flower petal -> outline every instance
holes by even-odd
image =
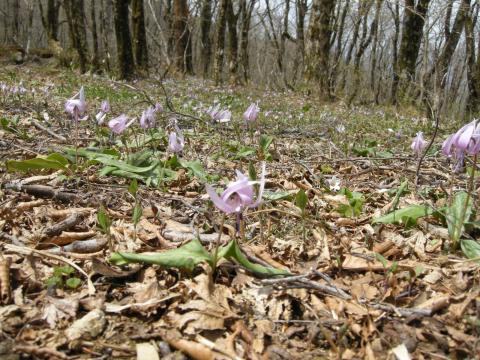
[[[235,212],[235,208],[234,207],[230,205],[220,197],[212,187],[207,184],[206,189],[207,193],[212,201],[216,207],[227,214],[229,214]]]

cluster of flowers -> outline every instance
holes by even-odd
[[[9,96],[22,96],[26,95],[29,91],[24,86],[22,82],[21,81],[18,85],[14,85],[10,86],[6,83],[2,82],[0,82],[0,92],[5,98]],[[48,96],[52,85],[47,85],[39,89],[41,94],[43,92],[44,96]],[[30,91],[33,97],[37,92],[36,89],[32,87]]]
[[[82,86],[80,90],[73,98],[66,101],[65,105],[65,109],[72,117],[76,121],[80,121],[88,119],[88,115],[85,115],[87,109],[85,97],[84,89]],[[140,127],[144,129],[154,128],[156,124],[156,113],[163,111],[162,105],[157,103],[155,106],[151,106],[142,112],[139,123]],[[113,133],[118,134],[122,133],[136,121],[136,117],[131,119],[125,114],[122,114],[108,121],[108,126]],[[182,133],[176,124],[174,126],[174,131],[169,132],[169,139],[168,150],[174,153],[180,153],[184,147],[184,138]],[[101,104],[100,110],[95,117],[98,125],[102,125],[105,121],[107,115],[111,109],[108,101],[104,100]]]
[[[222,109],[219,104],[212,106],[205,111],[210,116],[213,123],[223,123],[230,122],[232,116],[231,112],[227,109]],[[243,119],[247,125],[256,121],[260,110],[257,103],[252,103],[243,114]]]
[[[450,135],[442,144],[442,154],[454,160],[454,171],[459,171],[463,166],[464,159],[466,155],[475,156],[480,153],[480,120],[474,119],[473,121],[465,125],[455,133]],[[423,137],[423,133],[419,131],[412,143],[411,148],[417,155],[421,154],[427,145],[427,143]]]

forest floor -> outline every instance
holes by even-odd
[[[0,81],[12,87],[22,82],[27,94],[0,93],[0,176],[0,359],[36,358],[243,359],[409,359],[475,358],[480,352],[480,308],[479,263],[452,249],[448,228],[440,211],[456,192],[466,187],[467,174],[451,175],[449,163],[439,152],[439,145],[451,129],[441,128],[420,169],[418,184],[415,188],[417,160],[409,146],[417,131],[424,131],[428,141],[433,133],[432,125],[420,115],[390,108],[323,105],[298,93],[239,87],[215,87],[212,83],[194,78],[160,81],[148,79],[126,84],[100,76],[83,75],[48,65],[1,65]],[[205,194],[205,182],[219,189],[235,179],[235,169],[260,174],[262,160],[266,162],[266,187],[261,206],[244,211],[245,232],[237,241],[244,256],[225,256],[213,275],[207,261],[196,261],[201,250],[189,252],[183,246],[199,236],[204,248],[211,252],[220,230],[222,244],[236,237],[235,216],[227,216],[221,230],[222,215]],[[112,108],[107,120],[124,113],[137,119],[152,101],[162,103],[164,110],[157,115],[157,129],[146,133],[136,123],[127,130],[127,136],[112,137],[107,126],[96,126],[95,116],[103,99],[109,99]],[[109,259],[113,252],[161,252],[180,247],[185,250],[168,254],[167,266],[136,264],[116,267]],[[64,110],[64,103],[83,86],[85,90],[89,117],[76,127]],[[166,124],[175,116],[187,142],[181,158],[174,158],[166,152]],[[205,111],[216,101],[233,112],[231,123],[213,125]],[[242,114],[250,103],[257,101],[262,111],[252,130],[243,127]],[[292,276],[270,276],[254,269],[286,269]],[[475,224],[467,228],[464,236],[479,240],[478,211]],[[177,269],[182,261],[198,265]]]

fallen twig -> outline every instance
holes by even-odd
[[[24,185],[21,183],[6,183],[3,188],[16,191],[23,191],[30,195],[36,196],[42,198],[49,198],[63,202],[77,202],[81,199],[75,194],[55,189],[49,186],[43,185]]]
[[[91,280],[89,275],[82,269],[72,261],[61,256],[53,254],[47,251],[38,250],[20,246],[14,245],[12,244],[0,243],[6,250],[25,255],[37,255],[43,257],[50,258],[67,264],[76,270],[86,278],[89,292],[90,296],[91,295],[95,294],[95,288]]]
[[[38,122],[36,120],[32,119],[32,124],[37,128],[41,130],[46,132],[58,140],[62,142],[67,142],[67,139],[64,137],[55,133],[53,130],[49,129]]]

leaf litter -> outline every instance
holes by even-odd
[[[280,117],[294,116],[288,121],[274,121],[261,114],[262,126],[272,139],[264,138],[258,147],[248,137],[241,139],[233,126],[213,128],[194,118],[203,116],[191,109],[192,119],[179,116],[185,130],[184,159],[171,164],[167,173],[156,174],[157,163],[142,163],[142,154],[135,164],[125,165],[112,149],[122,148],[120,139],[102,138],[111,153],[99,155],[94,128],[86,126],[80,138],[84,168],[72,169],[71,155],[62,139],[70,139],[68,118],[62,111],[65,93],[53,91],[42,117],[12,101],[0,108],[0,117],[21,119],[0,129],[0,156],[3,164],[0,206],[0,356],[18,354],[41,358],[181,358],[179,352],[192,359],[239,359],[356,358],[383,359],[474,358],[479,351],[479,267],[475,243],[461,242],[473,259],[467,259],[459,252],[449,251],[448,225],[436,212],[444,206],[446,185],[461,189],[466,180],[460,176],[451,184],[445,174],[448,165],[433,153],[424,160],[420,188],[414,191],[415,159],[408,153],[408,143],[397,142],[374,126],[370,132],[361,122],[368,124],[379,114],[366,108],[349,110],[338,104],[329,109],[312,103],[300,122],[308,98],[280,91],[256,92],[259,101]],[[249,163],[267,159],[267,184],[262,206],[245,212],[245,241],[231,243],[237,231],[235,222],[228,218],[220,230],[220,216],[213,209],[203,188],[206,182],[226,185],[234,170],[249,171]],[[199,93],[196,100],[205,107],[224,91],[239,99],[229,105],[236,118],[246,103],[242,89],[216,87],[193,79],[164,83],[179,108],[193,90]],[[128,264],[127,254],[112,263],[112,253],[165,253],[164,259],[154,264]],[[78,84],[59,70],[45,78],[33,69],[23,83],[70,81],[71,90]],[[219,237],[223,256],[215,273],[210,268],[210,252]],[[87,97],[102,101],[89,92],[88,83],[115,90],[118,83],[85,77]],[[141,106],[126,99],[111,99],[112,107],[141,113]],[[161,99],[163,95],[154,82],[142,81],[135,85]],[[473,212],[469,241],[478,240],[478,211]],[[111,221],[108,232],[98,224],[100,204]],[[341,135],[334,130],[334,121],[323,112],[341,118],[346,128]],[[166,266],[175,261],[175,252],[182,252],[185,263],[177,269]],[[132,200],[143,206],[140,218],[134,223]],[[133,177],[140,184],[134,195],[128,189]],[[360,156],[347,157],[349,142]],[[34,125],[33,119],[48,127],[49,133]],[[142,149],[130,138],[131,152]],[[405,127],[403,133],[415,134],[416,129]],[[379,144],[363,142],[374,137]],[[401,160],[382,152],[396,153]],[[478,210],[478,198],[471,208]]]

